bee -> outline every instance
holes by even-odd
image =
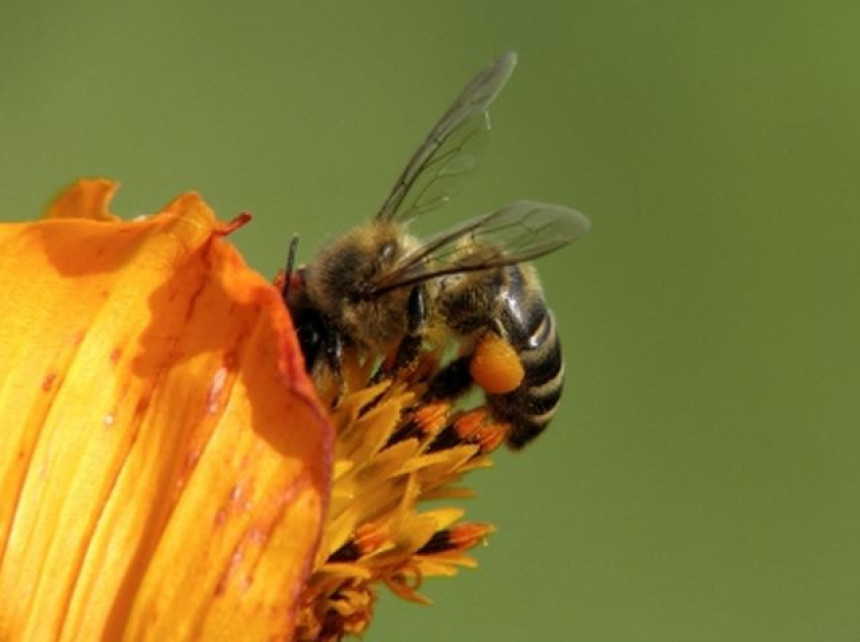
[[[293,272],[297,238],[291,244],[282,294],[293,319],[309,373],[320,378],[325,371],[342,385],[340,366],[344,349],[351,348],[370,354],[394,355],[384,367],[391,374],[413,363],[424,344],[456,338],[462,347],[460,355],[443,368],[428,385],[428,398],[456,397],[476,382],[483,387],[493,416],[510,427],[506,440],[510,448],[519,449],[543,431],[556,410],[561,393],[564,366],[555,320],[546,303],[534,269],[528,262],[556,250],[583,235],[591,225],[585,216],[563,206],[522,200],[464,222],[421,241],[407,232],[408,223],[446,204],[476,167],[490,130],[488,109],[508,80],[516,63],[516,53],[508,52],[479,72],[464,88],[409,161],[374,219],[328,244],[307,264]],[[490,362],[519,372],[507,386],[486,386],[498,365],[479,367],[474,357],[491,338],[508,349],[511,356]]]

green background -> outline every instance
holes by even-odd
[[[8,220],[33,217],[56,190],[80,175],[107,175],[124,183],[114,208],[125,217],[154,211],[183,191],[199,189],[223,219],[250,210],[256,220],[233,237],[252,265],[269,276],[281,265],[289,235],[301,231],[304,252],[374,213],[412,150],[469,76],[504,49],[519,50],[519,68],[493,110],[495,130],[480,172],[451,207],[416,226],[424,234],[513,199],[526,197],[571,204],[591,216],[594,228],[580,243],[539,262],[547,295],[559,319],[568,365],[568,392],[553,428],[522,455],[502,454],[495,469],[472,476],[480,497],[469,503],[470,518],[497,522],[500,531],[478,553],[481,569],[424,585],[436,604],[428,609],[385,597],[368,640],[560,640],[604,642],[860,640],[860,483],[858,271],[860,132],[860,6],[855,2],[596,2],[509,3],[438,0],[431,3],[292,2],[0,3],[0,212]]]

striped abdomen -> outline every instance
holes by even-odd
[[[519,449],[536,437],[544,430],[554,415],[560,399],[563,383],[564,365],[554,317],[546,305],[539,287],[528,266],[513,265],[505,268],[505,284],[500,292],[500,307],[497,311],[496,328],[515,350],[524,369],[524,378],[520,386],[509,394],[487,394],[488,402],[495,415],[512,426],[507,438],[508,446]]]

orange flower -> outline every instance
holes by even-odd
[[[154,217],[132,222],[117,221],[106,209],[117,185],[105,180],[82,180],[58,199],[42,222],[0,225],[0,420],[4,431],[0,451],[0,639],[290,639],[293,634],[297,601],[315,555],[329,492],[333,430],[304,372],[290,322],[276,291],[245,264],[223,237],[243,221],[222,225],[196,194],[183,195]]]
[[[346,386],[334,410],[335,390],[316,390],[305,373],[293,329],[278,289],[250,270],[224,238],[247,220],[219,223],[197,194],[183,195],[155,216],[130,222],[116,220],[107,207],[117,185],[107,180],[83,180],[61,195],[41,222],[0,225],[0,424],[5,432],[0,445],[0,634],[2,640],[335,640],[367,630],[380,584],[409,601],[428,602],[418,590],[425,577],[454,575],[458,568],[476,565],[466,552],[486,539],[493,526],[462,521],[463,509],[437,506],[422,511],[422,501],[468,497],[469,489],[457,485],[467,471],[490,466],[489,454],[503,442],[505,430],[484,407],[462,410],[448,400],[425,401],[427,383],[450,346],[427,348],[410,370],[377,382],[372,370],[386,355],[346,354],[343,364]],[[511,365],[510,346],[487,345],[475,367],[488,389],[511,389],[523,375]]]

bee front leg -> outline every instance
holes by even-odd
[[[425,299],[426,295],[425,290],[422,284],[417,284],[412,289],[408,300],[407,317],[408,321],[407,332],[397,350],[392,368],[395,372],[412,365],[417,358],[424,339],[427,316],[427,311]]]
[[[426,294],[423,285],[419,283],[414,286],[410,292],[407,304],[407,330],[392,358],[385,361],[373,377],[373,381],[376,382],[414,364],[417,358],[423,343],[427,319]]]
[[[329,329],[323,341],[323,357],[332,377],[335,388],[335,394],[332,406],[335,407],[340,403],[344,395],[345,389],[343,374],[341,366],[343,355],[343,340],[341,334],[337,331],[333,329]]]

